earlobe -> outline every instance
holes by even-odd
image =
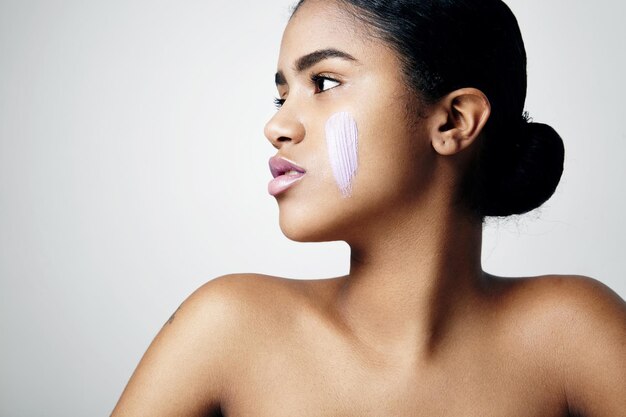
[[[435,122],[432,134],[432,145],[436,152],[445,156],[456,154],[467,148],[476,141],[483,129],[491,113],[491,106],[486,96],[480,90],[473,88],[463,88],[450,93],[440,100],[436,106],[435,113],[439,116],[434,118]]]

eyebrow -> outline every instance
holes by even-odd
[[[296,61],[295,68],[298,73],[300,73],[310,68],[316,64],[326,59],[333,58],[339,58],[350,61],[358,62],[358,60],[351,55],[345,52],[332,48],[328,48],[326,49],[318,50],[301,57]],[[275,81],[276,85],[287,85],[286,79],[282,71],[278,71],[275,76]]]

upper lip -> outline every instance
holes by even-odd
[[[269,158],[269,165],[272,176],[275,178],[286,173],[287,172],[292,170],[301,173],[306,173],[306,170],[299,166],[295,163],[283,157],[277,155]]]

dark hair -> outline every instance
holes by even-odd
[[[501,0],[336,0],[346,5],[348,11],[374,29],[373,33],[394,48],[402,62],[404,75],[408,85],[422,102],[433,103],[448,93],[460,88],[473,87],[482,91],[491,103],[491,115],[484,129],[484,136],[477,156],[470,167],[461,191],[461,199],[478,216],[504,216],[524,213],[540,206],[554,193],[563,171],[564,149],[560,136],[548,125],[531,122],[524,110],[527,82],[525,48],[517,21],[510,9]],[[294,8],[294,12],[307,0],[300,0]]]

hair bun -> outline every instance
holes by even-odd
[[[480,202],[482,216],[505,216],[525,213],[539,207],[553,195],[562,175],[564,162],[564,147],[562,139],[554,129],[547,124],[529,122],[524,114],[514,141],[503,138],[493,138],[485,150],[491,149],[490,155],[483,155],[480,166],[482,187]]]

